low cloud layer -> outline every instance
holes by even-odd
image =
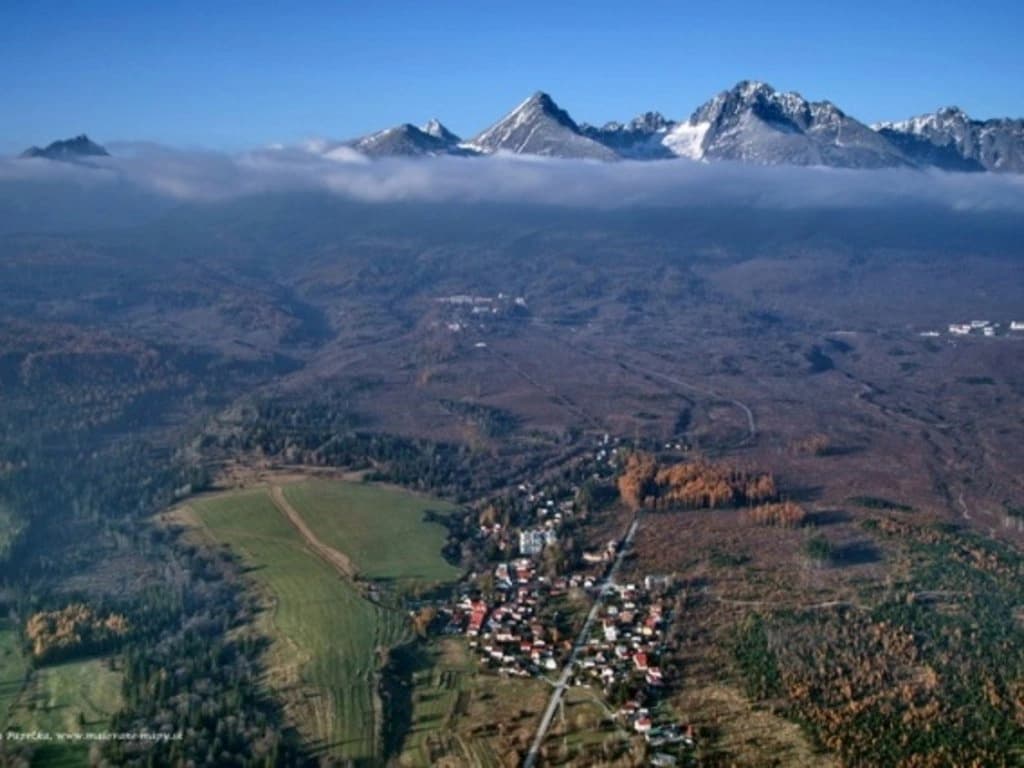
[[[186,201],[215,201],[255,194],[296,190],[324,190],[358,201],[513,202],[603,208],[646,206],[737,205],[771,209],[887,207],[920,204],[958,211],[1024,211],[1024,176],[952,173],[896,169],[868,171],[789,167],[761,167],[731,163],[698,164],[687,161],[629,162],[607,163],[505,156],[478,158],[367,159],[344,147],[324,154],[300,148],[274,148],[233,155],[211,152],[175,150],[153,145],[126,144],[111,146],[114,157],[93,159],[86,165],[9,158],[0,160],[0,183],[41,182],[101,190],[106,184],[128,185],[165,198]]]

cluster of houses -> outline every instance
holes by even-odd
[[[965,323],[952,323],[947,326],[947,330],[950,335],[959,337],[972,336],[995,337],[1004,333],[1001,323],[984,320],[973,320]],[[1007,327],[1009,332],[1019,332],[1024,331],[1024,321],[1011,321]],[[941,335],[938,331],[925,331],[918,334],[925,337],[937,337]]]
[[[494,296],[483,296],[468,294],[457,294],[438,298],[436,302],[448,308],[448,317],[445,322],[445,326],[450,332],[457,333],[470,328],[473,322],[496,317],[512,312],[525,312],[528,307],[524,296],[511,296],[501,292]]]
[[[572,644],[556,642],[555,633],[539,619],[538,612],[544,601],[558,590],[537,574],[535,561],[525,556],[499,565],[495,568],[493,594],[486,597],[465,595],[449,613],[448,632],[464,632],[471,647],[479,653],[482,663],[501,674],[524,677],[558,669]]]
[[[617,714],[619,721],[646,740],[663,765],[675,765],[674,747],[693,746],[692,730],[673,722],[662,722],[643,705],[655,700],[666,679],[659,664],[670,623],[671,577],[647,576],[642,583],[604,584],[604,576],[616,557],[619,541],[579,553],[579,560],[563,572],[552,573],[544,552],[559,543],[564,526],[575,519],[577,486],[566,484],[520,485],[498,515],[489,514],[476,531],[478,539],[488,542],[501,561],[467,585],[465,593],[439,611],[448,634],[463,634],[483,666],[501,675],[520,677],[548,675],[558,672],[573,657],[570,681],[577,686],[597,686],[618,701],[630,698]],[[601,602],[600,612],[574,655],[572,631],[560,632],[552,602],[570,593],[587,594]],[[611,478],[617,459],[616,442],[607,435],[599,438],[588,464],[595,478]],[[450,297],[457,306],[466,303],[459,297]]]
[[[616,713],[617,718],[637,732],[642,734],[649,745],[653,748],[661,748],[677,745],[694,746],[694,737],[692,725],[684,725],[674,722],[655,724],[655,718],[650,709],[642,706],[637,701],[627,701]]]
[[[573,486],[559,489],[539,488],[524,482],[516,488],[515,502],[519,509],[518,525],[495,520],[480,524],[477,533],[480,539],[493,541],[502,553],[518,552],[521,556],[532,557],[539,555],[548,547],[558,542],[560,530],[564,524],[574,518],[576,510],[575,497],[579,487]],[[598,441],[590,461],[596,477],[606,479],[614,475],[618,454],[617,441],[605,434]],[[600,553],[592,562],[603,562],[608,559],[606,553]]]
[[[500,552],[528,557],[540,556],[545,549],[559,542],[559,533],[564,524],[574,519],[576,511],[575,497],[579,487],[571,486],[556,490],[549,488],[540,488],[524,483],[517,487],[515,501],[519,509],[518,519],[519,525],[503,523],[497,520],[479,524],[478,538],[493,541]],[[607,433],[599,440],[592,458],[592,467],[603,472],[599,477],[610,477],[614,472],[618,449],[612,443]],[[583,556],[587,563],[605,562],[610,559],[606,551]]]
[[[466,634],[472,647],[478,650],[483,661],[501,673],[524,676],[557,669],[567,648],[558,648],[551,640],[551,631],[537,621],[537,612],[548,600],[565,593],[570,587],[582,584],[582,578],[557,578],[552,581],[536,571],[545,550],[559,543],[559,530],[574,517],[576,487],[563,488],[558,492],[524,483],[519,485],[513,498],[514,513],[505,522],[495,519],[479,524],[477,535],[481,540],[492,542],[499,555],[512,558],[498,563],[493,571],[493,587],[486,599],[463,597],[450,613],[449,632],[460,631]]]
[[[506,525],[497,520],[479,525],[478,533],[479,539],[493,541],[498,551],[507,554],[517,553],[524,557],[536,557],[541,555],[545,549],[559,543],[559,531],[565,522],[573,517],[575,503],[570,499],[564,500],[557,504],[553,499],[538,498],[521,486],[521,491],[530,499],[529,503],[537,505],[529,514],[533,518],[529,526],[518,528],[512,524]]]
[[[600,615],[576,660],[575,683],[582,685],[593,681],[607,690],[623,682],[638,691],[660,689],[664,684],[663,672],[657,663],[669,622],[668,610],[662,595],[672,586],[669,577],[647,576],[642,587],[634,584],[611,585]],[[634,728],[639,732],[644,732],[644,725],[641,720]]]
[[[560,669],[572,646],[570,640],[558,638],[557,629],[544,625],[538,616],[549,602],[573,590],[590,591],[595,597],[600,575],[614,558],[618,542],[610,542],[605,548],[583,553],[581,567],[566,573],[543,575],[537,571],[546,549],[559,544],[561,528],[576,516],[576,486],[541,486],[525,483],[518,486],[512,500],[515,514],[507,515],[504,523],[494,518],[480,524],[476,535],[482,540],[492,542],[500,557],[510,558],[497,563],[489,577],[492,588],[468,592],[440,613],[445,617],[445,632],[464,634],[485,665],[502,674],[527,677]],[[613,448],[609,436],[598,439],[594,457],[595,470],[602,466],[606,473],[612,472]]]
[[[497,565],[494,571],[494,591],[489,597],[465,595],[447,612],[447,633],[465,633],[471,647],[477,651],[483,663],[500,674],[525,677],[559,670],[572,648],[571,640],[562,637],[538,617],[546,601],[564,595],[569,589],[583,589],[596,595],[598,584],[597,574],[575,573],[549,580],[537,573],[535,561],[527,556]],[[605,594],[601,615],[577,656],[572,680],[577,685],[595,684],[607,691],[617,684],[626,684],[631,691],[654,693],[664,685],[664,676],[658,662],[670,618],[663,594],[672,586],[669,578],[648,576],[641,587],[634,584],[614,585]],[[646,733],[650,726],[641,715],[630,724],[639,733]]]

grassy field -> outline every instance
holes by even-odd
[[[269,683],[278,690],[292,719],[303,727],[319,751],[345,759],[373,759],[378,755],[380,718],[376,688],[379,651],[409,638],[406,614],[380,607],[363,598],[357,589],[312,552],[274,504],[266,489],[255,489],[199,500],[192,505],[193,516],[214,542],[228,545],[242,557],[252,577],[263,589],[272,604],[265,627],[273,638]],[[452,573],[435,552],[433,563],[421,554],[422,540],[410,527],[401,539],[387,515],[371,515],[363,505],[372,503],[373,487],[349,496],[344,490],[332,494],[332,483],[310,483],[295,487],[301,491],[288,499],[305,516],[313,506],[328,514],[330,499],[354,499],[363,526],[384,528],[396,553],[384,552],[382,543],[359,549],[359,562],[368,574],[386,575],[427,573],[432,578]],[[390,565],[374,569],[370,556],[377,546]],[[405,551],[417,567],[403,571],[396,564]],[[386,504],[400,506],[394,491],[381,491]],[[383,534],[364,533],[360,541],[383,542]],[[325,544],[344,543],[324,535]]]
[[[370,579],[393,580],[400,585],[449,581],[458,577],[459,571],[439,556],[447,535],[442,524],[423,522],[423,512],[429,508],[444,514],[453,508],[448,504],[394,489],[365,484],[310,480],[285,487],[285,497],[300,513],[319,539],[328,545],[345,553],[353,562],[361,576]]]
[[[548,684],[534,679],[509,679],[478,672],[478,666],[462,638],[445,636],[418,647],[415,668],[410,678],[411,721],[396,762],[404,768],[434,767],[449,768],[471,765],[487,768],[518,764],[518,757],[528,745],[550,692]]]
[[[6,622],[0,622],[0,730],[6,725],[9,711],[14,704],[24,682],[24,677],[28,664],[21,651],[17,629]]]
[[[445,638],[420,648],[420,663],[411,676],[411,723],[402,745],[400,764],[410,766],[431,765],[444,748],[442,731],[449,731],[473,680],[475,666],[461,638]]]
[[[104,660],[92,659],[43,667],[33,673],[29,684],[10,709],[7,727],[26,731],[42,731],[51,733],[105,732],[113,715],[121,706],[121,673],[111,669]],[[88,765],[89,744],[85,743],[71,744],[45,743],[35,749],[31,765],[49,768],[68,768]]]

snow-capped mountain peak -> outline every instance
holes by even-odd
[[[522,102],[504,117],[464,145],[473,150],[485,153],[504,152],[576,158],[603,159],[608,160],[617,158],[616,153],[596,140],[586,136],[566,111],[560,108],[548,94],[538,91]]]
[[[766,164],[826,165],[841,167],[885,167],[909,164],[899,151],[869,127],[855,120],[828,101],[810,102],[797,92],[780,92],[762,81],[742,81],[731,89],[721,92],[696,110],[688,122],[678,126],[665,141],[675,154],[697,159],[724,159]]]
[[[512,110],[505,118],[490,129],[486,134],[490,132],[495,135],[505,130],[512,130],[520,126],[532,124],[536,121],[544,119],[553,121],[574,132],[578,131],[578,127],[567,112],[559,107],[554,101],[550,95],[542,91],[537,91]]]
[[[449,154],[458,142],[458,138],[451,134],[449,138],[440,133],[429,132],[411,124],[407,123],[386,129],[346,143],[346,145],[365,155],[372,157],[391,156],[416,156]],[[448,132],[438,123],[441,131]]]
[[[758,81],[742,81],[729,90],[722,92],[696,110],[691,119],[691,123],[707,122],[714,126],[737,119],[747,113],[752,113],[760,119],[771,122],[782,122],[805,123],[809,115],[809,104],[800,94],[793,92],[781,93],[766,83]]]
[[[452,145],[458,144],[461,140],[457,135],[452,132],[436,118],[430,120],[419,129],[427,134]]]

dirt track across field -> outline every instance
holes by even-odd
[[[321,542],[294,507],[289,503],[284,494],[281,486],[275,484],[270,488],[272,501],[278,509],[295,528],[312,551],[345,578],[354,580],[357,575],[357,571],[349,558],[341,552]]]

